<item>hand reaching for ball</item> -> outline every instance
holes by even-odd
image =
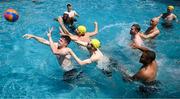
[[[24,37],[22,38],[28,39],[33,38],[33,35],[31,34],[26,34],[22,36]]]

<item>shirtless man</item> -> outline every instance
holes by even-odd
[[[135,75],[131,76],[130,77],[128,73],[126,76],[128,75],[129,76],[128,79],[134,81],[132,80],[139,81],[140,81],[145,84],[153,83],[155,81],[157,73],[157,66],[156,59],[155,61],[156,56],[155,52],[152,51],[144,47],[136,45],[137,44],[133,44],[132,47],[138,49],[143,52],[139,61],[139,62],[143,64],[143,65],[140,69]]]
[[[171,27],[172,25],[172,21],[175,20],[176,20],[177,23],[178,21],[177,17],[174,13],[173,15],[174,6],[168,6],[167,8],[167,12],[160,15],[161,18],[162,16],[163,21],[165,22],[161,24],[166,27]]]
[[[158,28],[157,27],[158,21],[159,23],[160,16],[158,17],[154,17],[156,18],[151,19],[150,23],[150,27],[146,30],[144,34],[143,33],[139,33],[140,35],[143,39],[153,39],[158,35],[159,35],[160,32]]]
[[[134,43],[140,46],[144,45],[143,42],[142,38],[140,36],[140,31],[141,29],[139,25],[137,24],[133,24],[131,27],[130,33],[131,35],[131,40],[133,41],[132,44]]]
[[[82,60],[77,57],[74,57],[77,62],[81,65],[84,65],[89,64],[95,62],[97,63],[97,67],[102,70],[102,71],[105,75],[109,77],[112,76],[111,68],[108,66],[110,66],[110,62],[109,58],[103,55],[103,54],[99,49],[100,45],[100,41],[97,39],[93,39],[89,42],[83,42],[79,40],[75,41],[77,43],[87,48],[89,52],[90,56],[88,59]]]
[[[63,35],[67,35],[70,36],[71,39],[75,41],[78,40],[85,42],[90,42],[91,38],[89,37],[95,36],[98,32],[98,26],[97,22],[94,22],[95,28],[96,29],[92,32],[86,32],[86,27],[81,25],[82,26],[77,26],[79,27],[75,30],[77,35],[75,35],[69,32],[66,28],[61,17],[59,17],[58,19],[60,26],[61,24],[62,29],[65,34]]]
[[[64,80],[69,80],[74,79],[74,76],[76,76],[76,72],[77,72],[73,65],[71,63],[71,59],[70,61],[71,56],[71,52],[72,53],[74,52],[69,48],[67,47],[71,40],[69,36],[61,36],[61,37],[58,42],[53,42],[51,35],[51,34],[53,30],[53,28],[52,28],[50,29],[49,30],[49,31],[47,35],[48,35],[49,40],[47,40],[43,38],[36,36],[32,34],[25,34],[23,37],[27,39],[31,39],[32,38],[43,44],[50,46],[52,50],[53,54],[55,54],[56,55],[60,66],[62,66],[62,68],[65,72],[63,76]]]

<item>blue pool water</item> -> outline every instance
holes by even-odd
[[[79,14],[78,23],[86,25],[89,31],[93,31],[94,27],[92,22],[97,21],[99,25],[99,34],[95,37],[101,40],[102,44],[101,50],[102,50],[104,54],[117,60],[119,64],[124,65],[130,72],[135,73],[140,68],[141,64],[138,63],[139,57],[128,45],[130,41],[129,29],[133,23],[138,23],[142,26],[142,31],[145,31],[149,24],[149,21],[152,17],[157,16],[161,13],[166,11],[166,7],[171,4],[175,6],[175,13],[180,16],[180,0],[37,0],[38,2],[34,3],[30,0],[1,0],[0,3],[0,97],[3,98],[94,98],[98,97],[105,98],[111,98],[152,97],[180,97],[180,35],[180,24],[176,23],[172,29],[165,29],[159,23],[158,28],[162,31],[150,47],[155,50],[157,54],[158,70],[157,80],[161,81],[160,90],[157,92],[148,96],[138,92],[138,84],[134,83],[127,83],[122,80],[122,76],[120,72],[113,72],[112,78],[108,78],[102,74],[100,70],[96,68],[95,64],[93,64],[83,67],[84,77],[73,83],[69,84],[62,81],[63,72],[58,63],[55,56],[52,53],[49,47],[38,43],[34,40],[26,40],[22,38],[22,34],[31,33],[43,37],[47,39],[46,31],[48,30],[48,27],[54,26],[55,30],[53,33],[53,39],[56,41],[60,37],[58,33],[58,23],[52,19],[62,14],[66,9],[66,3],[70,2],[73,4],[74,8]],[[3,17],[3,12],[8,8],[15,8],[19,13],[20,17],[18,21],[14,23],[7,22]],[[87,58],[88,53],[81,51],[73,41],[70,45],[81,59]],[[79,67],[75,61],[72,62],[78,67]]]

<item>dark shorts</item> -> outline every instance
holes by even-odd
[[[148,94],[154,93],[160,90],[159,86],[161,83],[159,81],[155,80],[156,81],[148,82],[144,82],[142,83],[144,84],[139,86],[139,91],[143,93]]]
[[[165,28],[172,28],[173,26],[172,22],[171,24],[163,23],[161,23],[161,25]]]
[[[73,69],[69,71],[66,71],[63,76],[63,80],[68,82],[71,81],[72,81],[80,77],[82,73],[82,71],[78,71],[77,69]]]
[[[112,77],[112,71],[109,71],[102,69],[102,73],[106,76],[108,77]]]

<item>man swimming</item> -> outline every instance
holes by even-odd
[[[167,12],[160,15],[161,18],[162,16],[162,18],[164,22],[164,23],[161,24],[166,27],[171,27],[172,25],[172,21],[175,20],[176,20],[177,23],[178,21],[177,16],[173,13],[174,7],[175,6],[168,6],[167,8]]]
[[[74,74],[77,72],[73,65],[72,64],[70,58],[71,58],[71,54],[72,53],[74,52],[69,48],[67,47],[71,40],[69,36],[61,36],[61,37],[58,42],[54,42],[52,39],[51,34],[53,30],[53,28],[52,28],[50,29],[49,30],[49,31],[47,35],[48,35],[48,39],[50,40],[47,40],[43,38],[36,36],[32,34],[25,34],[23,37],[27,39],[31,39],[32,38],[43,44],[50,46],[52,50],[53,54],[55,54],[56,55],[60,66],[62,66],[62,68],[65,72],[63,76],[64,80],[70,80],[75,78],[73,77],[77,75]],[[71,52],[70,54],[70,50]]]
[[[66,11],[63,13],[68,15],[68,19],[70,20],[70,25],[73,26],[74,22],[74,21],[78,21],[74,18],[77,16],[78,18],[79,16],[75,10],[73,10],[72,6],[69,2],[67,5],[67,11]]]
[[[157,64],[156,59],[155,61],[156,56],[155,52],[150,50],[149,49],[142,46],[136,45],[138,44],[133,44],[132,47],[136,49],[138,49],[143,52],[139,61],[139,62],[143,64],[143,65],[140,69],[135,75],[131,76],[128,74],[124,72],[129,80],[134,81],[139,81],[145,84],[149,84],[154,82],[156,80],[157,70]]]
[[[70,36],[71,39],[75,41],[78,40],[85,42],[90,42],[91,38],[89,37],[95,36],[98,32],[98,23],[96,22],[94,22],[95,30],[92,32],[86,32],[86,27],[81,25],[82,26],[77,26],[79,27],[75,30],[77,35],[75,35],[69,32],[66,28],[63,22],[63,20],[60,16],[58,19],[59,23],[62,28],[62,29],[66,35]]]
[[[157,27],[158,22],[159,22],[160,17],[154,17],[156,18],[152,18],[150,22],[150,27],[146,30],[144,34],[143,33],[139,33],[142,38],[145,39],[154,39],[158,34],[159,36],[160,32],[158,28]]]
[[[78,18],[79,16],[75,10],[72,10],[72,6],[69,2],[67,5],[67,11],[65,11],[62,17],[64,24],[73,30],[74,30],[74,22],[76,22],[77,21],[75,17],[77,16]],[[55,21],[58,21],[58,18],[54,18]]]
[[[79,40],[75,41],[77,43],[87,48],[89,52],[90,56],[89,58],[84,60],[80,60],[77,56],[74,57],[77,62],[81,65],[84,65],[89,64],[95,62],[97,63],[97,67],[102,70],[102,71],[106,76],[110,77],[112,72],[110,67],[108,66],[110,66],[109,62],[110,64],[109,58],[103,55],[103,54],[99,49],[100,45],[100,41],[97,39],[93,39],[89,42],[83,42]]]
[[[134,43],[140,46],[144,45],[143,42],[143,41],[141,37],[139,31],[140,33],[141,28],[140,28],[139,24],[133,24],[131,27],[130,33],[131,35],[131,40],[133,41],[132,44]]]

